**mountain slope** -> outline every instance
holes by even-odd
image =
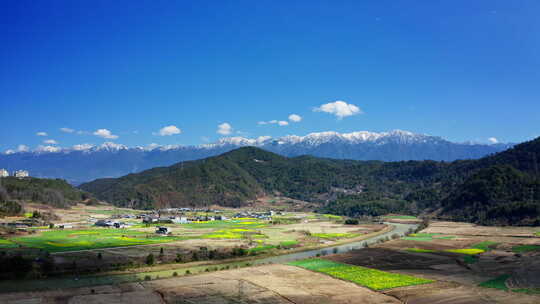
[[[324,159],[307,156],[288,158],[254,147],[244,147],[218,156],[196,161],[180,163],[170,167],[157,168],[115,179],[103,179],[80,185],[82,189],[94,193],[100,198],[118,205],[143,207],[156,206],[196,206],[216,204],[228,206],[238,206],[263,194],[278,192],[286,196],[304,200],[323,202],[335,195],[333,188],[344,189],[352,189],[356,187],[368,187],[378,192],[386,191],[390,196],[399,190],[395,189],[395,179],[400,179],[404,184],[417,178],[424,179],[423,172],[434,166],[438,167],[447,165],[434,162],[410,162],[396,163],[396,169],[388,171],[385,163],[376,161],[370,162]]]
[[[115,179],[103,179],[81,185],[81,188],[113,204],[132,207],[205,206],[216,204],[227,206],[241,206],[247,201],[267,193],[277,193],[293,198],[319,203],[323,211],[349,215],[377,215],[389,212],[407,212],[415,214],[435,212],[441,217],[487,224],[540,224],[540,186],[538,170],[540,155],[540,139],[518,145],[509,150],[477,160],[446,162],[424,161],[384,162],[325,159],[308,156],[288,158],[255,147],[246,147],[203,160],[180,163],[170,167],[157,168]]]
[[[57,179],[49,179],[27,178],[20,179],[13,177],[0,178],[0,216],[5,215],[13,215],[22,212],[22,203],[27,202],[31,202],[44,204],[59,208],[64,208],[91,198],[91,195],[73,187],[63,180]]]
[[[458,159],[475,159],[507,149],[510,145],[501,144],[497,145],[467,144],[453,143],[437,137],[397,130],[379,133],[365,131],[348,133],[327,132],[313,133],[303,136],[287,136],[279,138],[261,137],[254,139],[235,137],[224,138],[215,143],[197,146],[166,146],[145,148],[139,147],[131,148],[110,142],[96,147],[79,145],[69,149],[42,149],[38,151],[0,154],[0,167],[10,170],[27,169],[34,177],[63,178],[74,184],[78,184],[98,178],[117,177],[161,166],[169,166],[181,161],[195,160],[218,155],[245,146],[255,146],[284,156],[293,157],[303,155],[340,159],[394,161],[411,160],[421,160],[452,161]]]

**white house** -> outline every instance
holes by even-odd
[[[25,170],[18,170],[14,172],[14,176],[18,178],[22,178],[29,177],[29,172]]]
[[[7,177],[9,176],[9,172],[5,169],[0,169],[0,177]]]
[[[189,223],[189,222],[188,218],[184,216],[179,216],[181,217],[175,216],[177,217],[172,217],[171,219],[173,223],[178,224],[184,224]]]

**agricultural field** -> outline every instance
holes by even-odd
[[[434,222],[427,229],[400,239],[394,240],[352,252],[327,256],[324,259],[339,263],[429,279],[436,282],[425,285],[416,285],[405,288],[394,288],[384,292],[410,303],[444,303],[449,298],[459,298],[465,303],[540,303],[540,275],[540,238],[534,236],[538,228],[531,227],[490,227],[476,226],[468,223]]]
[[[181,240],[187,238],[180,236],[162,236],[154,234],[150,234],[133,229],[119,229],[94,228],[82,230],[46,230],[38,232],[33,235],[17,237],[13,237],[7,240],[0,240],[0,247],[3,242],[10,242],[20,248],[30,248],[41,249],[52,253],[57,252],[83,250],[117,247],[127,246],[157,244]]]
[[[32,233],[27,235],[0,238],[0,248],[28,248],[41,249],[52,253],[60,252],[155,244],[201,239],[211,243],[211,240],[241,240],[251,247],[255,245],[261,248],[274,248],[279,246],[315,245],[323,241],[336,240],[353,238],[372,231],[374,227],[364,226],[347,226],[331,221],[335,219],[324,216],[307,219],[300,223],[272,225],[270,222],[253,218],[242,218],[220,221],[202,221],[183,224],[159,224],[171,228],[172,234],[165,236],[155,234],[156,223],[149,225],[138,222],[127,228],[118,229],[114,228],[104,228],[88,225],[82,229],[51,229],[47,227],[32,229]]]
[[[398,304],[402,302],[394,298],[371,290],[343,280],[333,278],[325,274],[313,272],[299,267],[276,264],[214,272],[134,283],[125,283],[91,288],[78,288],[57,290],[45,292],[21,293],[4,293],[1,298],[9,303],[49,303],[53,304],[68,303],[127,303],[138,304],[187,303],[210,304],[223,303],[234,304],[239,303],[297,304],[320,303],[347,304],[357,303],[360,298],[363,304]]]
[[[349,265],[322,259],[308,259],[289,263],[289,265],[301,267],[306,269],[324,273],[337,278],[346,280],[374,290],[381,290],[399,287],[409,286],[432,283],[434,281],[407,275],[397,274],[364,267]]]
[[[385,219],[408,219],[417,220],[418,218],[414,216],[404,215],[387,215],[382,217]]]
[[[155,264],[182,263],[248,257],[259,255],[277,255],[293,251],[299,251],[352,241],[370,233],[384,229],[385,225],[376,224],[344,225],[341,217],[301,212],[286,212],[274,218],[276,222],[254,218],[232,218],[237,211],[224,210],[221,214],[226,215],[228,220],[198,221],[182,224],[142,224],[141,219],[129,218],[118,219],[130,225],[125,228],[105,228],[92,225],[96,218],[108,218],[112,214],[126,214],[129,210],[98,206],[89,208],[81,207],[81,213],[89,218],[84,221],[79,217],[73,217],[70,210],[62,210],[64,217],[57,222],[72,223],[75,228],[32,227],[12,235],[0,235],[0,252],[11,258],[19,254],[40,257],[46,252],[51,254],[57,274],[69,273],[75,269],[88,272],[100,272],[127,267],[142,267],[148,264],[147,257],[153,254]],[[164,226],[170,229],[171,233],[167,235],[155,234],[156,226]],[[78,222],[66,222],[66,215],[70,218]],[[189,216],[206,215],[204,212],[200,214],[190,214]]]

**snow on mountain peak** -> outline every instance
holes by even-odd
[[[128,149],[128,147],[124,145],[115,143],[113,142],[105,142],[99,146],[97,150],[112,151],[117,151],[121,150]]]
[[[61,148],[56,146],[52,146],[48,145],[48,146],[39,145],[35,151],[35,152],[42,153],[56,153],[61,151],[63,149]]]
[[[284,145],[292,145],[317,146],[323,144],[333,143],[352,144],[371,143],[379,145],[388,143],[409,144],[416,143],[435,142],[442,141],[442,138],[421,134],[417,134],[407,131],[397,129],[387,132],[382,132],[358,131],[347,133],[341,133],[334,131],[313,132],[304,136],[292,135],[288,135],[274,139],[270,136],[262,136],[255,138],[248,138],[237,136],[220,138],[216,143],[204,144],[197,146],[165,145],[159,145],[154,143],[143,147],[136,147],[132,148],[140,151],[147,152],[157,150],[161,151],[176,150],[182,148],[187,149],[191,148],[196,149],[211,149],[219,147],[235,146],[239,147],[246,146],[255,146],[262,147],[273,144]],[[130,148],[124,145],[111,142],[106,142],[98,146],[90,144],[83,144],[75,145],[70,148],[62,148],[55,146],[39,146],[33,151],[37,153],[50,153],[80,151],[87,153],[102,151],[108,151],[113,152],[130,149]],[[18,153],[21,151],[7,150],[3,154],[13,154]]]

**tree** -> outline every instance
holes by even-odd
[[[155,262],[155,258],[153,254],[151,252],[146,258],[146,264],[149,265],[153,265]]]

